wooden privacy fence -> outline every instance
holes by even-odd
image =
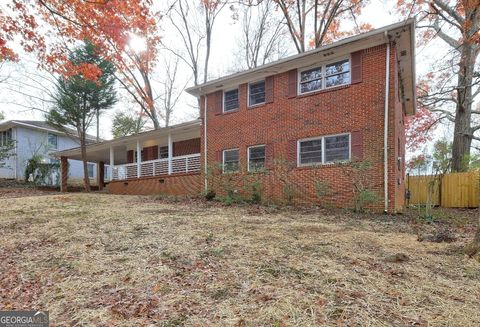
[[[407,189],[410,193],[410,200],[407,200],[407,203],[413,205],[423,205],[427,203],[430,195],[432,205],[450,208],[474,208],[480,206],[480,170],[461,173],[453,173],[447,174],[442,177],[438,176],[407,176]]]

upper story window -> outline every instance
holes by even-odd
[[[159,149],[158,154],[159,152],[159,159],[164,159],[168,158],[169,151],[168,146],[160,146]]]
[[[58,136],[56,134],[48,133],[47,140],[48,144],[48,148],[55,149],[59,148],[58,147]]]
[[[302,94],[336,86],[343,85],[350,83],[350,63],[349,59],[343,59],[345,60],[338,61],[314,68],[312,68],[305,70],[299,72],[299,93]]]
[[[327,88],[335,86],[342,85],[350,83],[350,63],[348,59],[346,59],[341,61],[326,65],[325,68],[325,87]]]
[[[249,84],[249,106],[254,106],[256,105],[265,103],[265,80]]]
[[[265,167],[266,154],[265,149],[265,145],[260,145],[258,146],[252,146],[248,148],[248,170],[251,171],[259,171],[264,169]]]
[[[0,146],[5,146],[11,142],[12,140],[12,129],[7,129],[9,130],[1,131],[0,134]]]
[[[301,140],[298,143],[298,164],[301,166],[323,164],[350,160],[350,134],[343,134],[339,135],[329,136],[311,139]]]
[[[235,90],[224,91],[223,108],[223,112],[227,112],[237,110],[239,107],[239,90],[237,89],[233,89]]]
[[[223,153],[223,172],[237,172],[239,169],[239,149],[231,149],[229,150],[224,150]]]
[[[306,93],[322,89],[322,67],[311,69],[301,72],[300,75],[300,93]]]

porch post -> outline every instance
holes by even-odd
[[[141,176],[141,151],[140,142],[141,141],[137,140],[136,148],[137,154],[137,178],[140,178]]]
[[[104,186],[104,170],[105,166],[103,161],[100,161],[97,165],[98,170],[97,173],[97,180],[98,190],[101,191],[103,190]]]
[[[61,177],[60,188],[61,192],[67,192],[68,172],[68,158],[63,156],[61,156],[60,161]]]
[[[168,174],[171,175],[172,173],[172,164],[173,150],[171,134],[170,132],[168,135]]]
[[[113,176],[114,158],[114,150],[112,146],[110,146],[110,151],[109,168],[109,175],[110,181],[113,181]]]

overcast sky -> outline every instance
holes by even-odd
[[[234,54],[238,48],[237,44],[240,37],[240,23],[232,21],[230,9],[225,8],[218,18],[215,24],[210,65],[210,78],[219,77],[233,70],[236,64]],[[43,119],[43,112],[25,109],[29,104],[25,97],[20,94],[13,92],[10,88],[2,86],[0,90],[0,111],[3,111],[7,119]],[[375,29],[401,20],[399,16],[395,16],[392,12],[395,1],[372,0],[368,6],[363,10],[362,15],[357,19],[361,22],[369,22]],[[196,99],[184,92],[181,96],[181,100],[175,110],[174,123],[196,118],[198,112],[192,107]],[[123,96],[114,109],[102,116],[100,136],[107,139],[111,137],[111,122],[114,112],[121,110],[125,110],[136,107],[127,95]],[[14,71],[13,75],[19,78],[27,71],[36,73],[36,67],[30,56],[22,56],[22,69],[17,65],[2,68],[3,75],[9,70]],[[161,34],[165,42],[182,47],[176,33],[167,21],[161,23]],[[417,49],[417,73],[421,74],[427,67],[431,56],[422,49]],[[179,87],[186,84],[192,86],[191,74],[188,68],[184,64],[180,70]],[[163,70],[160,62],[154,74],[154,78],[160,78]],[[292,54],[296,52],[292,50]]]

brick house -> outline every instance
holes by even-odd
[[[352,176],[345,172],[350,162],[369,162],[370,168],[361,174],[381,200],[376,209],[392,212],[401,211],[404,205],[405,183],[405,140],[404,117],[415,113],[415,87],[414,20],[408,20],[345,39],[308,52],[292,56],[263,66],[217,79],[198,86],[189,88],[187,92],[197,97],[200,104],[200,121],[190,127],[198,140],[195,149],[199,162],[194,191],[212,189],[221,194],[226,192],[212,176],[212,171],[216,171],[220,179],[228,179],[234,191],[242,191],[242,181],[249,179],[261,184],[263,198],[274,201],[285,199],[287,185],[295,202],[318,203],[318,182],[328,186],[324,201],[336,206],[351,206],[353,194]],[[110,191],[117,192],[116,181],[109,182]],[[140,186],[125,193],[144,193]],[[160,191],[161,185],[148,187],[149,191]]]

